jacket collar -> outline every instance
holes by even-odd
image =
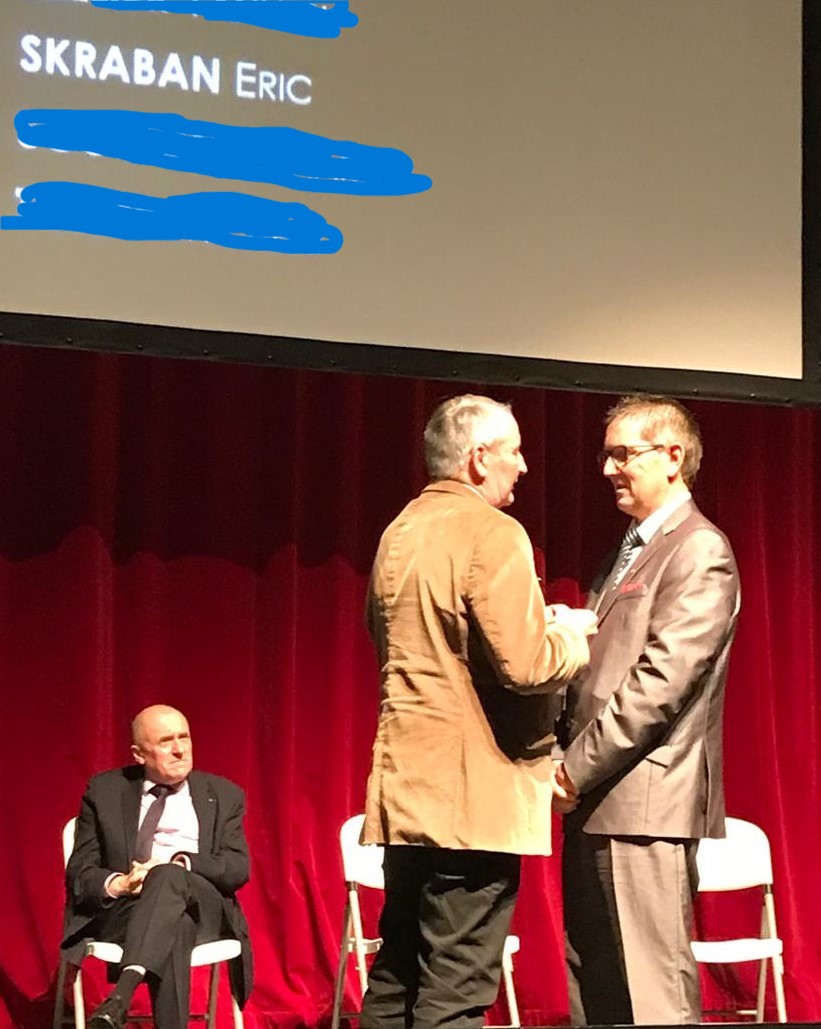
[[[446,493],[468,497],[472,498],[489,506],[488,502],[477,489],[467,484],[457,480],[448,479],[434,481],[430,483],[424,488],[423,493]]]
[[[672,519],[674,514],[691,501],[691,494],[687,491],[678,493],[645,519],[637,528],[644,544],[649,544],[657,533]]]

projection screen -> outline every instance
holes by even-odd
[[[0,86],[0,311],[272,337],[284,356],[314,342],[368,344],[378,371],[380,347],[569,363],[574,367],[614,366],[802,380],[801,5],[795,0],[358,0],[346,4],[288,0],[2,0]]]

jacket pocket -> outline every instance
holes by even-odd
[[[669,766],[673,756],[673,749],[671,745],[667,744],[659,747],[649,753],[646,757],[647,761],[665,768]]]
[[[649,594],[649,588],[646,583],[638,581],[639,582],[628,582],[618,586],[615,601],[630,599],[637,599],[645,597]]]

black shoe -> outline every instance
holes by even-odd
[[[92,1014],[87,1022],[88,1029],[123,1029],[127,1018],[127,1003],[117,993],[111,993]]]

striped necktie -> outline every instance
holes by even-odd
[[[611,588],[616,588],[623,577],[631,560],[634,550],[643,545],[643,540],[635,524],[627,530],[621,544],[614,563],[614,570]]]

